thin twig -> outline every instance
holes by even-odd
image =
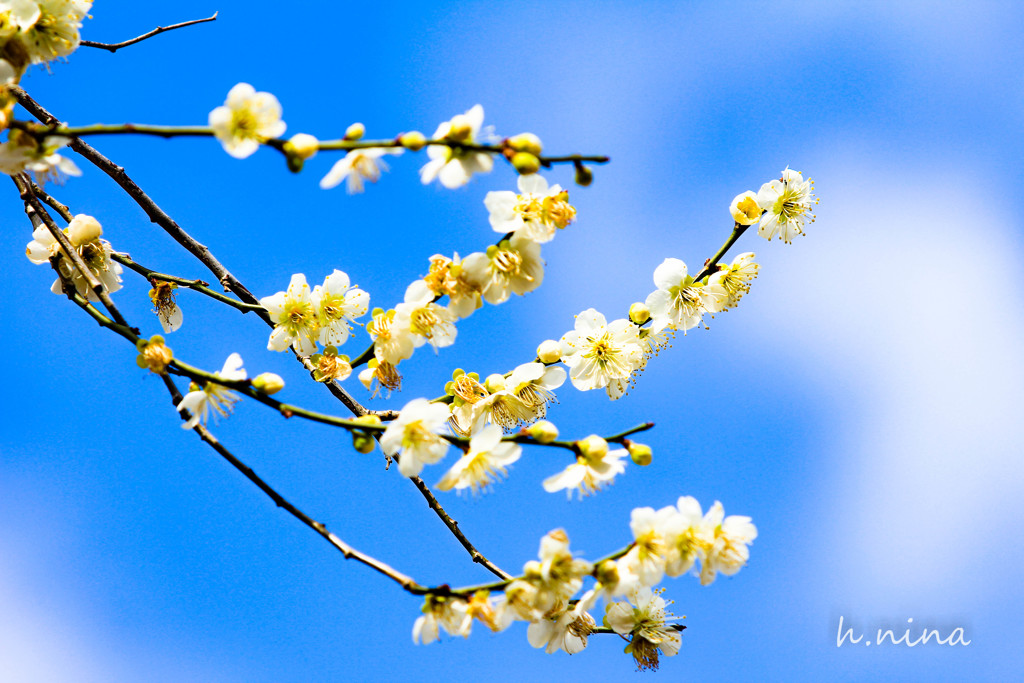
[[[261,305],[240,302],[210,288],[207,282],[197,279],[189,279],[157,272],[142,265],[133,260],[128,254],[112,252],[111,259],[138,273],[151,282],[162,281],[173,283],[200,293],[235,308],[243,313],[254,311],[265,310]]]
[[[438,516],[469,553],[475,563],[481,564],[493,574],[506,581],[511,580],[513,577],[483,556],[462,532],[457,522],[446,513],[430,490],[420,477],[414,475],[411,480],[427,501],[428,505]]]
[[[160,26],[146,33],[131,39],[118,43],[110,44],[84,40],[80,40],[80,45],[90,47],[102,49],[114,53],[119,49],[135,44],[162,33],[178,29],[197,24],[215,21],[218,15],[217,11],[211,16],[206,18],[188,21],[164,27]]]

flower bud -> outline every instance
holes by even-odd
[[[595,577],[602,586],[607,588],[612,589],[618,585],[620,579],[616,561],[612,560],[606,560],[598,565],[595,571]]]
[[[537,173],[540,169],[540,161],[538,157],[531,153],[527,152],[517,152],[512,157],[511,162],[516,171],[522,175],[527,175]]]
[[[626,446],[633,463],[639,466],[646,466],[651,464],[652,460],[652,450],[648,445],[630,441],[626,441]]]
[[[72,245],[78,247],[98,239],[102,234],[102,229],[100,224],[94,217],[84,214],[77,214],[71,221],[68,228],[68,235]]]
[[[173,354],[170,348],[164,344],[164,338],[159,335],[155,335],[148,340],[140,339],[136,345],[139,354],[136,360],[138,366],[144,369],[148,369],[156,374],[164,374],[167,366],[173,359]]]
[[[540,139],[535,135],[531,133],[524,133],[513,136],[507,140],[508,147],[518,152],[526,152],[536,156],[540,156],[542,151],[542,144]]]
[[[453,117],[450,121],[449,131],[445,137],[450,140],[460,142],[468,140],[472,134],[472,127],[467,115],[461,114]]]
[[[531,425],[525,430],[529,436],[539,443],[544,444],[550,443],[557,439],[559,434],[557,427],[549,421],[545,420],[541,420]]]
[[[346,130],[344,137],[345,140],[355,141],[361,139],[365,133],[365,127],[361,122],[357,122],[350,125]]]
[[[319,151],[319,142],[317,138],[311,135],[303,133],[298,133],[290,138],[283,146],[283,150],[288,157],[293,157],[303,161],[312,158]]]
[[[399,141],[405,148],[415,152],[421,150],[426,144],[426,138],[420,131],[411,131],[400,136]]]
[[[629,313],[629,318],[634,324],[641,325],[650,319],[650,311],[646,304],[641,302],[635,302],[630,306]]]
[[[575,168],[575,181],[577,185],[584,187],[589,186],[593,180],[593,172],[587,167],[581,164],[577,164]]]
[[[262,373],[253,379],[251,383],[255,390],[266,395],[271,395],[283,389],[285,385],[284,380],[278,375],[274,373]]]
[[[584,439],[577,441],[576,444],[582,455],[590,459],[600,460],[608,453],[609,447],[606,440],[596,435],[590,435]]]
[[[354,432],[352,434],[353,446],[359,453],[366,454],[371,453],[375,447],[375,441],[373,437],[364,432]]]
[[[758,203],[756,194],[751,191],[747,191],[735,197],[730,206],[730,212],[735,222],[741,225],[752,225],[760,220],[762,213],[762,209]]]
[[[484,385],[487,390],[492,393],[505,389],[506,383],[504,376],[495,373],[488,376],[485,381]]]
[[[538,346],[536,351],[538,359],[543,363],[548,364],[552,364],[558,362],[561,358],[562,354],[562,350],[560,345],[557,341],[548,339],[544,341]]]

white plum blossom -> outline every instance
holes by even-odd
[[[723,307],[728,297],[726,290],[719,283],[704,285],[692,279],[684,262],[675,258],[666,258],[654,271],[654,283],[659,288],[648,296],[645,303],[650,310],[652,321],[650,329],[653,335],[667,328],[686,331],[702,323],[702,314],[719,312]]]
[[[266,308],[275,326],[268,341],[268,350],[285,351],[290,345],[299,355],[308,356],[317,351],[316,341],[320,334],[317,307],[304,274],[294,274],[286,291],[260,299],[260,304]]]
[[[712,274],[709,279],[709,285],[720,285],[725,291],[727,296],[722,304],[722,310],[736,307],[741,299],[749,290],[752,282],[758,275],[759,265],[754,260],[755,256],[754,252],[745,252],[735,257],[729,266],[719,265],[719,270]]]
[[[394,324],[397,328],[408,329],[411,334],[414,345],[418,347],[428,342],[435,350],[454,344],[457,332],[454,323],[457,316],[446,308],[433,302],[434,295],[427,283],[422,280],[415,280],[406,290],[404,302],[396,306]]]
[[[665,574],[676,577],[691,570],[698,560],[703,561],[714,540],[714,529],[706,525],[699,502],[691,496],[679,497],[674,513],[663,527],[665,543]]]
[[[49,180],[62,181],[65,176],[81,176],[81,171],[71,160],[55,152],[70,143],[70,138],[59,136],[47,136],[40,143],[26,133],[14,130],[9,133],[8,140],[0,144],[0,171],[8,175],[16,175],[25,171],[31,171],[38,182],[42,184]]]
[[[382,171],[387,171],[388,167],[381,157],[385,155],[400,155],[404,150],[400,148],[392,148],[372,147],[350,150],[344,158],[335,163],[329,172],[320,182],[320,188],[325,189],[332,189],[347,179],[347,190],[348,194],[362,193],[364,189],[364,180],[376,183],[380,178]]]
[[[640,670],[648,669],[657,670],[659,663],[659,653],[670,657],[678,653],[681,643],[680,631],[674,626],[674,615],[666,612],[667,602],[659,596],[660,591],[653,591],[646,585],[629,594],[629,602],[617,602],[607,606],[605,619],[610,627],[618,634],[630,637],[630,643],[624,651],[631,654]]]
[[[499,304],[507,301],[512,293],[521,295],[534,290],[542,284],[544,274],[539,245],[525,237],[516,234],[509,240],[503,240],[497,245],[488,246],[486,253],[472,253],[462,262],[462,271],[467,281],[482,294],[484,300],[492,304]]]
[[[314,287],[312,298],[317,305],[318,322],[320,329],[318,341],[323,345],[340,346],[348,340],[351,330],[351,323],[367,312],[370,298],[368,293],[357,288],[351,288],[348,274],[336,269],[326,277],[323,285]]]
[[[463,267],[463,262],[457,253],[451,258],[438,254],[430,257],[430,270],[424,280],[435,296],[449,296],[449,302],[447,308],[459,318],[469,317],[476,309],[482,307],[482,299],[479,289],[467,280]]]
[[[574,490],[578,491],[580,498],[593,493],[614,481],[614,477],[625,472],[624,458],[629,454],[625,449],[610,450],[606,441],[594,435],[578,442],[580,452],[575,461],[564,470],[544,480],[543,487],[549,493],[565,489],[570,499]]]
[[[556,400],[554,391],[565,383],[567,372],[561,367],[548,367],[538,362],[531,362],[518,365],[506,380],[506,389],[533,412],[528,421],[531,421],[545,417],[547,404]]]
[[[619,567],[624,567],[639,579],[640,583],[647,586],[653,586],[660,582],[665,572],[667,550],[664,534],[668,524],[678,511],[670,506],[656,511],[650,507],[637,508],[632,511],[630,525],[634,538],[634,544],[619,563]]]
[[[99,239],[102,232],[100,225],[94,217],[83,214],[75,215],[68,227],[63,231],[92,274],[98,279],[108,293],[117,292],[121,287],[122,266],[111,259],[112,251],[111,245],[105,240]],[[26,255],[31,262],[38,265],[48,264],[51,257],[59,254],[58,268],[60,275],[50,288],[55,295],[64,293],[62,278],[71,282],[79,295],[91,302],[98,302],[99,298],[89,285],[84,275],[61,251],[60,245],[45,225],[39,225],[32,233],[33,240],[26,246]]]
[[[570,369],[569,375],[573,385],[583,391],[607,387],[615,380],[628,381],[635,369],[639,367],[644,358],[644,352],[636,325],[625,319],[620,319],[608,323],[603,315],[591,307],[576,316],[574,330],[565,334],[560,341],[562,349],[562,360]]]
[[[176,285],[171,282],[160,280],[154,280],[152,289],[148,292],[150,299],[154,305],[158,318],[165,333],[169,333],[179,329],[183,321],[183,314],[176,302],[174,292]]]
[[[417,398],[405,405],[396,419],[390,422],[380,438],[380,444],[384,453],[390,456],[399,454],[399,470],[402,475],[408,477],[418,476],[425,464],[433,464],[444,458],[450,444],[438,434],[449,417],[448,407],[441,403],[431,403],[427,399]]]
[[[438,640],[441,628],[450,635],[469,636],[472,620],[468,612],[468,604],[460,598],[427,594],[422,608],[423,616],[419,617],[414,624],[412,635],[414,643],[428,644]]]
[[[483,428],[470,439],[469,449],[451,468],[437,484],[439,490],[462,490],[468,488],[474,493],[484,490],[500,478],[506,475],[506,467],[520,459],[522,447],[514,442],[502,442],[502,428],[492,424]]]
[[[568,602],[582,587],[583,577],[591,573],[593,566],[587,561],[575,558],[569,549],[569,539],[563,529],[555,529],[541,539],[539,560],[530,560],[524,565],[522,577],[514,580],[505,589],[506,607],[512,610],[514,618],[534,622],[549,614],[560,612],[567,608]]]
[[[592,616],[581,608],[582,601],[570,610],[566,610],[555,616],[545,617],[530,624],[527,631],[527,635],[530,645],[535,648],[545,648],[545,652],[549,654],[562,650],[571,655],[580,652],[586,648],[589,635],[595,630],[596,624]]]
[[[179,412],[188,411],[191,417],[182,425],[182,429],[193,429],[200,423],[205,426],[211,413],[225,417],[231,412],[233,404],[239,400],[239,396],[221,385],[211,381],[206,383],[201,389],[193,383],[191,391],[184,396],[177,406]],[[232,353],[227,359],[222,369],[215,376],[225,380],[246,380],[246,373],[243,367],[243,361],[238,353]]]
[[[809,222],[814,222],[813,205],[818,202],[813,193],[813,181],[809,179],[805,181],[801,173],[788,168],[783,171],[781,179],[771,181],[762,185],[757,195],[758,204],[765,212],[760,220],[758,234],[770,241],[778,233],[787,245],[797,235],[804,234],[803,228]]]
[[[20,42],[30,62],[35,64],[47,62],[68,55],[80,45],[79,29],[92,4],[91,0],[4,0],[0,5],[0,24],[6,24],[6,29],[15,28],[11,35],[2,37]]]
[[[485,198],[484,203],[489,212],[489,222],[496,233],[514,233],[537,243],[544,243],[552,240],[557,229],[563,229],[574,220],[576,211],[568,202],[568,193],[557,184],[549,187],[547,182],[539,173],[518,176],[519,195],[511,191],[489,192]]]
[[[268,92],[257,92],[249,83],[239,83],[230,90],[224,105],[216,108],[209,114],[209,125],[213,130],[215,136],[231,156],[241,159],[250,156],[259,148],[260,144],[268,139],[280,137],[286,131],[286,123],[281,120],[282,108],[276,97]]]
[[[474,173],[489,173],[493,167],[493,159],[488,153],[455,148],[444,145],[430,145],[427,150],[430,161],[420,169],[420,174],[423,184],[428,184],[437,178],[445,188],[453,189],[465,185]],[[479,144],[484,112],[481,105],[476,105],[464,114],[455,116],[451,120],[440,125],[433,136],[436,140],[445,139],[458,143],[472,145]]]
[[[702,559],[700,578],[702,585],[708,585],[713,582],[718,572],[729,576],[735,574],[745,565],[749,558],[749,544],[757,537],[757,531],[749,516],[734,516],[724,517],[723,505],[716,500],[704,517],[703,523],[712,535],[711,543]]]
[[[374,353],[377,361],[393,367],[398,365],[401,361],[411,357],[416,346],[411,333],[408,318],[396,323],[396,314],[394,310],[383,311],[375,308],[371,321],[367,324],[366,329],[374,343]]]

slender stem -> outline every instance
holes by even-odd
[[[699,281],[714,272],[719,262],[733,245],[744,233],[750,226],[736,223],[729,237],[715,255],[710,258],[700,272],[694,277],[694,281]]]
[[[420,477],[416,476],[409,478],[425,498],[429,506],[441,519],[451,532],[469,553],[475,563],[480,564],[497,576],[507,582],[513,578],[510,574],[501,569],[482,555],[462,532],[457,522],[446,513],[430,490]]]
[[[311,518],[289,501],[220,443],[204,425],[197,425],[194,430],[199,437],[203,441],[267,495],[278,507],[283,509],[325,539],[347,559],[353,559],[373,569],[396,582],[406,591],[415,595],[424,595],[428,589],[385,563],[355,549],[326,528],[324,524]],[[170,376],[163,375],[162,378],[171,396],[172,401],[175,406],[181,403],[182,397]],[[178,411],[183,420],[190,419],[186,411]]]
[[[152,30],[146,33],[131,39],[117,43],[110,44],[84,40],[80,40],[80,45],[88,47],[103,49],[113,53],[120,49],[143,41],[158,34],[197,24],[215,21],[219,12],[215,12],[212,16],[206,18],[188,21],[168,26],[159,26]]]
[[[189,279],[157,272],[146,267],[136,262],[127,254],[114,252],[110,255],[113,260],[138,273],[152,282],[156,280],[170,282],[203,294],[237,309],[243,313],[264,310],[264,307],[257,304],[250,304],[238,301],[210,288],[207,282],[197,279]]]
[[[77,138],[72,140],[71,147],[114,180],[146,213],[152,222],[158,225],[213,273],[225,290],[232,292],[245,303],[259,305],[258,299],[220,263],[208,248],[194,239],[151,199],[126,173],[124,168],[117,165],[85,142]],[[9,90],[26,110],[45,124],[59,126],[61,122],[18,86],[10,86]],[[334,383],[327,383],[328,390],[352,412],[358,416],[366,413],[366,409],[343,388]],[[273,323],[266,310],[255,310],[256,314],[268,325],[273,327]],[[307,359],[299,358],[311,373],[313,368]]]
[[[127,322],[113,303],[103,284],[92,271],[58,226],[39,200],[32,192],[31,187],[25,179],[12,175],[12,179],[19,190],[20,195],[26,206],[26,211],[32,210],[40,219],[57,242],[65,255],[80,272],[94,295],[100,300],[116,322],[127,327]]]

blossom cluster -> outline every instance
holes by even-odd
[[[568,535],[561,529],[550,532],[541,540],[539,558],[525,563],[522,575],[509,581],[498,596],[481,589],[466,597],[459,594],[427,594],[422,612],[413,627],[413,641],[427,644],[438,639],[441,631],[467,638],[476,619],[493,631],[502,631],[516,621],[528,622],[527,636],[531,645],[551,653],[561,650],[573,655],[583,650],[598,624],[591,614],[600,598],[605,601],[603,624],[629,641],[624,651],[632,655],[639,669],[657,669],[660,655],[673,656],[680,650],[682,628],[667,610],[668,603],[654,587],[667,575],[674,577],[691,571],[698,574],[702,585],[709,585],[718,573],[733,575],[749,560],[749,546],[758,533],[748,516],[724,516],[722,505],[717,500],[704,515],[696,499],[684,496],[675,505],[660,509],[640,508],[632,512],[631,525],[634,540],[627,550],[595,563],[578,558],[570,551]],[[575,600],[587,579],[594,579],[591,587]]]
[[[72,247],[80,256],[90,271],[100,282],[109,294],[121,289],[122,266],[111,260],[112,250],[108,241],[101,239],[102,227],[94,217],[84,214],[75,215],[63,232]],[[99,301],[97,295],[89,285],[86,277],[63,252],[59,243],[45,225],[39,225],[32,233],[33,240],[26,246],[26,256],[33,263],[38,265],[51,263],[51,259],[57,258],[56,264],[59,275],[50,289],[54,294],[65,294],[64,283],[68,282],[73,285],[77,294],[91,302]]]
[[[11,122],[13,109],[16,101],[10,91],[10,86],[17,85],[30,65],[43,64],[68,55],[80,45],[79,29],[92,4],[91,0],[0,0],[0,130],[6,129]],[[74,163],[56,152],[70,141],[61,136],[48,136],[40,140],[20,130],[10,130],[6,141],[0,144],[0,172],[12,176],[27,171],[32,172],[40,184],[50,178],[59,179],[66,175],[77,176],[81,173]]]

